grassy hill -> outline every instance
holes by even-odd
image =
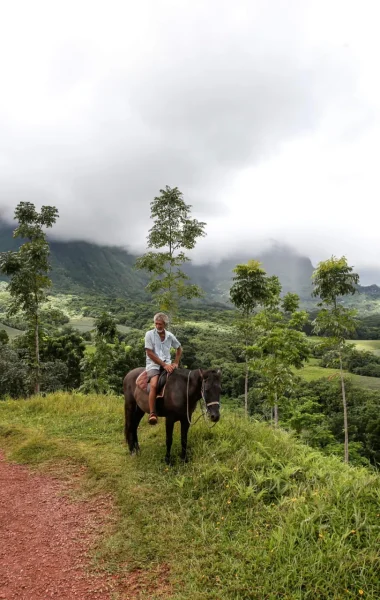
[[[168,574],[172,600],[248,600],[252,599],[325,600],[362,597],[373,600],[380,598],[380,553],[379,476],[367,470],[349,467],[332,457],[326,457],[296,442],[286,433],[262,423],[246,421],[236,413],[224,410],[220,424],[209,430],[202,421],[190,431],[191,461],[186,466],[179,463],[168,469],[162,461],[165,446],[163,421],[154,429],[143,423],[140,432],[142,455],[135,457],[127,456],[122,437],[123,415],[122,399],[115,397],[85,397],[72,394],[56,394],[44,398],[0,402],[0,445],[5,448],[9,459],[34,465],[48,465],[50,474],[54,468],[66,476],[77,466],[87,474],[82,483],[82,494],[111,493],[115,502],[115,526],[96,550],[96,558],[109,570],[143,572],[146,581],[159,584],[162,570]],[[159,598],[154,589],[142,597]],[[176,433],[174,454],[179,452],[179,441]]]

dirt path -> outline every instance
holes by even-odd
[[[0,453],[0,600],[46,600],[52,598],[63,600],[110,600],[115,598],[132,599],[141,597],[128,588],[128,581],[122,582],[107,576],[90,570],[90,563],[87,553],[99,532],[106,515],[110,513],[110,502],[106,498],[101,501],[72,502],[62,494],[66,484],[54,478],[33,473],[25,467],[5,462],[4,455]],[[130,582],[133,589],[133,575]]]

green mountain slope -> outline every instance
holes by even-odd
[[[227,300],[233,276],[233,269],[239,263],[244,263],[253,258],[260,261],[269,275],[275,275],[279,277],[285,293],[289,291],[297,292],[303,298],[309,298],[312,290],[311,278],[314,268],[309,258],[302,256],[287,246],[276,245],[271,249],[257,255],[245,253],[237,254],[227,259],[223,260],[217,265],[213,264],[196,266],[192,265],[188,267],[187,272],[206,292],[215,298]]]
[[[65,293],[93,293],[122,296],[137,300],[147,300],[148,296],[145,289],[149,276],[134,268],[136,257],[123,248],[111,246],[102,246],[82,241],[61,241],[51,240],[52,279],[56,290]],[[278,245],[258,255],[245,252],[235,255],[216,264],[197,265],[190,263],[184,268],[193,281],[202,287],[211,301],[228,301],[229,291],[233,276],[233,268],[239,263],[243,263],[253,258],[259,260],[269,275],[278,275],[285,293],[291,291],[298,293],[305,300],[310,300],[313,266],[309,258],[300,255],[289,247]],[[0,252],[18,248],[19,241],[12,238],[13,227],[0,221]],[[380,300],[380,287],[373,285],[366,288],[360,288],[365,295],[365,302],[362,298],[361,304],[366,303],[368,298],[372,301]]]
[[[122,248],[101,246],[81,241],[59,242],[61,241],[50,240],[52,272],[51,276],[56,290],[61,292],[68,293],[95,292],[93,293],[126,296],[132,299],[148,299],[145,289],[148,279],[146,275],[134,268],[136,257]],[[20,241],[12,238],[12,227],[0,223],[0,251],[17,250]]]

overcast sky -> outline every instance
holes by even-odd
[[[273,240],[287,242],[316,261],[344,253],[354,265],[380,265],[380,215],[379,148],[380,142],[379,25],[380,7],[378,0],[119,0],[32,0],[0,0],[0,216],[12,217],[15,205],[22,200],[58,206],[60,218],[54,234],[65,239],[80,239],[126,246],[133,251],[143,251],[149,226],[150,202],[164,185],[179,186],[196,217],[207,222],[208,236],[197,245],[196,260],[220,257],[239,249],[252,252]]]

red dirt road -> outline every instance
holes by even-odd
[[[95,540],[106,517],[110,512],[111,505],[107,498],[101,501],[72,502],[61,493],[68,487],[63,482],[47,476],[33,473],[25,467],[5,462],[4,457],[0,452],[0,600],[46,600],[52,598],[63,600],[110,600],[116,598],[130,599],[138,597],[133,593],[129,593],[127,580],[120,590],[121,583],[103,573],[96,573],[90,570],[90,562],[87,556],[88,549]]]

